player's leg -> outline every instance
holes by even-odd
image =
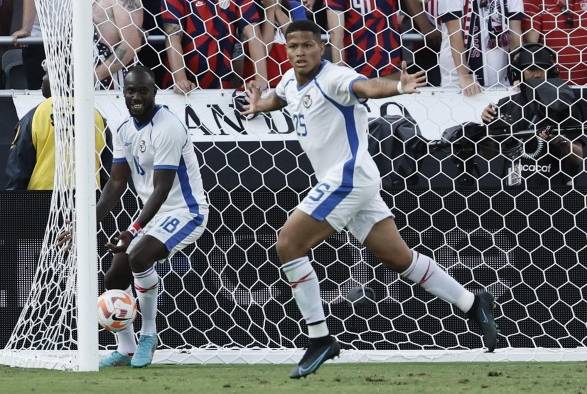
[[[290,374],[291,378],[298,378],[315,372],[323,362],[338,355],[340,351],[340,347],[334,338],[330,335],[326,324],[317,275],[307,255],[311,248],[323,241],[335,231],[328,222],[317,220],[297,208],[287,220],[279,234],[276,246],[278,256],[283,265],[281,267],[290,284],[295,301],[306,323],[310,340],[308,348],[302,359]]]
[[[145,229],[141,238],[132,244],[128,251],[130,265],[134,278],[135,289],[137,293],[141,310],[142,324],[137,350],[131,361],[131,367],[144,367],[150,365],[157,345],[157,336],[156,321],[159,278],[154,267],[155,262],[165,259],[190,244],[194,244],[204,231],[207,221],[207,208],[201,207],[202,212],[196,215],[184,210],[174,211],[156,215]]]
[[[108,356],[100,361],[100,368],[120,366],[126,366],[130,365],[131,359],[136,350],[136,344],[132,322],[127,328],[114,334],[117,342],[117,350],[112,353]],[[104,285],[107,290],[114,289],[121,289],[132,295],[131,282],[133,278],[129,263],[127,254],[121,253],[113,255],[113,260],[111,265],[104,277]]]
[[[156,238],[147,234],[142,237],[132,249],[129,254],[129,261],[139,302],[142,320],[142,324],[137,349],[132,358],[131,363],[132,367],[143,367],[150,364],[157,344],[157,331],[156,327],[157,301],[159,282],[159,278],[154,266],[155,262],[167,257],[168,252],[164,244]]]
[[[497,341],[497,331],[493,316],[493,298],[490,294],[485,292],[476,296],[466,289],[446,272],[432,259],[414,250],[410,250],[400,235],[393,218],[389,217],[374,224],[365,239],[364,244],[386,265],[404,277],[418,284],[430,293],[456,306],[479,324],[485,337],[486,345],[490,351],[494,351]]]

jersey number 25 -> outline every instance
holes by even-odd
[[[292,116],[292,118],[296,132],[298,136],[303,137],[307,135],[307,130],[303,114],[295,113]]]

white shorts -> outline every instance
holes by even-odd
[[[202,212],[197,215],[195,215],[186,210],[176,210],[163,213],[158,213],[147,225],[132,241],[128,248],[126,253],[130,253],[144,235],[148,235],[157,239],[165,245],[170,257],[178,251],[195,242],[203,233],[206,227],[208,216],[208,212]]]
[[[315,185],[297,208],[319,221],[326,221],[337,231],[341,231],[346,227],[355,237],[362,244],[374,225],[384,219],[393,216],[390,210],[381,197],[379,185],[347,188],[330,182],[326,180]]]

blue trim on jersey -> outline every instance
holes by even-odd
[[[134,124],[137,130],[137,131],[141,129],[150,123],[151,123],[153,118],[162,107],[159,105],[155,105],[154,109],[150,115],[148,119],[141,123],[140,123],[133,117]]]
[[[170,165],[156,165],[155,167],[154,165],[154,170],[178,170],[179,167],[178,166]]]
[[[168,252],[171,252],[173,248],[190,235],[196,228],[202,224],[204,216],[199,214],[187,223],[164,244]]]
[[[113,158],[112,161],[113,164],[126,163],[127,163],[127,162],[126,158]]]
[[[351,81],[349,84],[349,91],[351,94],[351,95],[355,97],[359,103],[363,104],[367,102],[369,100],[366,98],[362,98],[357,96],[355,92],[353,90],[353,84],[359,80],[365,80],[369,79],[363,76],[359,76]]]
[[[193,194],[186,165],[182,155],[180,162],[177,172],[182,193],[188,207],[190,213],[195,214],[199,214],[198,208],[198,204],[196,199]]]
[[[338,188],[333,191],[312,213],[311,216],[322,222],[332,211],[353,189],[353,182],[355,162],[359,143],[354,114],[355,105],[345,106],[338,103],[331,98],[327,96],[318,83],[314,78],[316,85],[325,98],[335,106],[341,112],[344,117],[347,136],[349,142],[351,153],[351,158],[345,162],[343,168],[342,181]]]

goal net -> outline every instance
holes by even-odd
[[[496,298],[495,317],[500,330],[498,348],[494,354],[484,354],[481,333],[459,311],[385,268],[347,232],[341,232],[314,248],[310,255],[318,276],[329,329],[343,345],[341,361],[587,360],[586,342],[587,240],[587,183],[583,159],[585,109],[582,89],[575,87],[565,115],[519,131],[510,123],[488,128],[475,124],[485,106],[515,92],[496,85],[475,99],[463,98],[455,88],[426,88],[419,96],[370,101],[370,148],[382,175],[382,197],[393,210],[399,231],[410,247],[433,258],[470,291],[489,290]],[[161,279],[157,321],[159,344],[155,363],[215,362],[221,363],[296,362],[307,342],[306,329],[278,263],[275,247],[278,230],[315,182],[313,172],[297,141],[288,111],[270,114],[247,121],[239,118],[228,90],[196,90],[188,95],[160,92],[157,100],[175,110],[191,131],[211,209],[206,232],[196,243],[155,266]],[[72,114],[67,97],[71,97],[70,52],[71,32],[70,1],[37,1],[53,89],[57,155],[56,183],[46,233],[28,298],[0,360],[14,364],[75,370],[76,329],[75,282],[76,250],[54,247],[57,234],[74,219],[72,189],[68,176],[71,172]],[[136,28],[145,33],[137,49],[157,56],[138,60],[154,68],[162,85],[181,76],[167,60],[171,50],[147,34],[158,36],[153,20],[164,26],[179,11],[143,9],[142,27],[131,17],[117,29]],[[118,207],[98,228],[99,290],[103,291],[103,277],[113,257],[102,245],[128,226],[142,205],[130,186]],[[98,93],[97,102],[114,133],[119,119],[127,115],[118,91]],[[424,50],[432,50],[429,40],[409,41],[413,17],[405,12],[401,37],[397,35],[405,59],[413,59]],[[234,49],[234,58],[259,64],[251,54],[252,41],[245,26],[237,32],[244,52]],[[97,41],[104,42],[100,25],[114,22],[114,4],[94,0],[94,8],[102,9],[106,19],[96,25]],[[112,333],[99,331],[100,352],[117,348]],[[220,65],[207,73],[222,80],[238,80],[246,73],[238,71],[220,75]],[[193,69],[191,79],[195,86],[212,83]],[[350,12],[375,13],[361,1]],[[351,303],[348,295],[362,288],[366,295]],[[325,21],[326,5],[309,14]],[[44,362],[43,354],[57,356],[58,361]],[[325,29],[332,41],[337,35],[333,29]],[[233,7],[232,2],[219,2],[217,7]],[[219,36],[210,35],[209,42],[219,42]],[[542,138],[536,135],[545,130],[551,135]],[[278,18],[268,24],[279,28]],[[540,84],[529,87],[539,93]],[[140,328],[140,315],[134,325]]]

